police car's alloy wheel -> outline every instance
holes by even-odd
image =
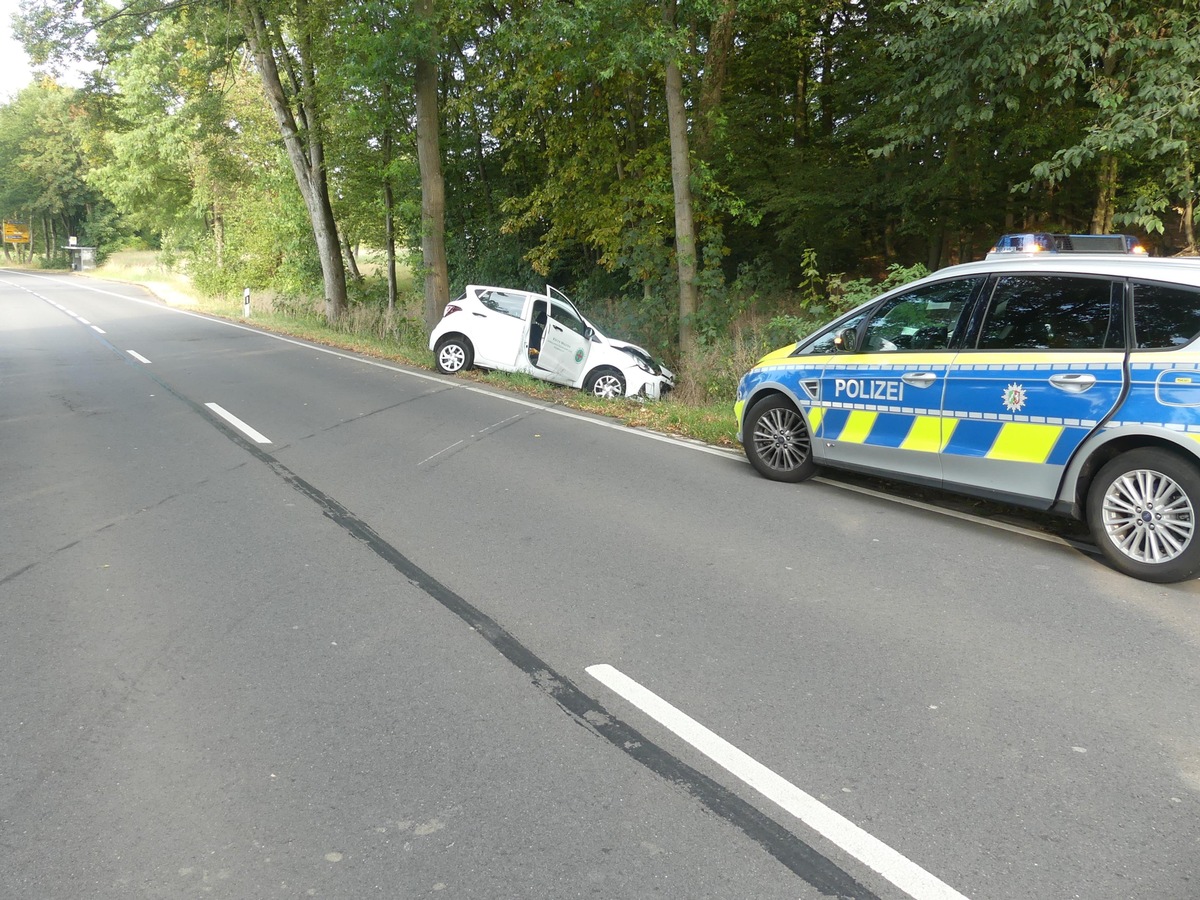
[[[625,383],[623,378],[617,371],[610,369],[603,369],[589,375],[585,388],[590,393],[598,397],[609,399],[625,396]]]
[[[811,455],[811,436],[803,416],[787,398],[781,395],[772,395],[754,404],[746,415],[743,427],[744,447],[749,460],[760,474],[774,480],[793,483],[802,481],[812,476],[816,468]]]
[[[1159,583],[1182,581],[1200,573],[1200,536],[1197,532],[1197,512],[1200,508],[1200,471],[1186,460],[1165,449],[1144,448],[1125,453],[1106,464],[1091,485],[1088,501],[1088,521],[1093,537],[1112,564],[1120,571],[1143,580]]]
[[[442,339],[435,348],[435,362],[439,371],[445,374],[454,374],[471,367],[473,360],[473,347],[467,339],[460,336],[449,336]]]

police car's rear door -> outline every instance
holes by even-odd
[[[959,353],[947,377],[944,404],[945,441],[941,463],[946,486],[968,487],[974,492],[1048,506],[1053,502],[1066,464],[1085,438],[1110,414],[1122,396],[1126,358],[1122,282],[1110,278],[1071,274],[1031,273],[996,276],[988,283],[969,349]]]
[[[955,354],[954,348],[964,314],[983,278],[978,276],[927,283],[885,299],[858,329],[858,350],[834,355],[823,369],[820,384],[821,419],[817,435],[823,463],[898,474],[933,484],[941,483],[939,452],[943,444],[940,415],[945,378]]]

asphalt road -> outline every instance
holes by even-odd
[[[294,342],[161,306],[135,287],[3,270],[0,292],[0,898],[218,897],[717,898],[1200,898],[1200,583],[1158,587],[1126,579],[1080,549],[932,509],[822,481],[789,488],[760,479],[737,456],[649,435],[516,396]]]

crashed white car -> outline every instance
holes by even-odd
[[[601,398],[628,397],[659,398],[674,386],[673,373],[657,364],[645,348],[609,338],[592,325],[561,292],[549,287],[545,294],[499,287],[468,285],[463,295],[446,306],[442,318],[432,332],[429,345],[440,373],[453,374],[474,367],[514,372],[581,389]]]

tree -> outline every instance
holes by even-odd
[[[49,260],[70,235],[77,237],[85,244],[97,238],[88,228],[100,215],[101,197],[87,182],[88,161],[82,147],[90,142],[89,126],[76,91],[59,85],[49,79],[44,79],[22,90],[13,103],[0,108],[0,169],[5,175],[0,181],[0,212],[6,220],[30,223],[35,242],[40,235],[43,255]]]
[[[679,336],[680,354],[686,361],[694,358],[696,349],[695,318],[698,306],[696,276],[696,237],[693,213],[691,183],[692,168],[688,137],[688,125],[680,64],[676,54],[669,52],[665,62],[665,95],[667,109],[672,181],[674,197],[675,249],[679,281]],[[677,0],[662,0],[662,22],[668,34],[674,36],[676,30]]]
[[[207,47],[191,40],[185,16],[160,23],[150,34],[108,36],[122,45],[119,52],[111,53],[106,73],[114,88],[105,94],[93,93],[92,111],[104,130],[104,153],[96,155],[88,178],[120,209],[127,223],[137,230],[178,247],[191,245],[206,228],[206,212],[219,219],[219,212],[201,207],[196,200],[198,158],[214,135],[224,130],[224,85],[214,82],[224,63],[212,60]]]
[[[424,311],[426,326],[431,330],[441,316],[441,310],[449,300],[449,292],[445,240],[445,192],[442,172],[439,136],[440,120],[438,109],[438,64],[439,32],[434,0],[415,0],[414,12],[418,31],[418,44],[415,61],[416,137],[421,184],[421,243],[423,256],[425,289]]]
[[[1041,181],[1051,189],[1077,175],[1087,175],[1093,182],[1094,199],[1086,220],[1092,231],[1110,230],[1117,218],[1121,167],[1155,159],[1175,161],[1158,167],[1158,175],[1168,173],[1169,191],[1186,203],[1197,188],[1187,149],[1196,132],[1200,69],[1197,65],[1200,17],[1194,5],[1158,0],[1089,0],[1068,4],[1039,0],[997,4],[980,0],[925,0],[892,5],[910,15],[914,29],[891,43],[890,51],[906,65],[892,107],[900,117],[886,150],[936,137],[975,132],[1003,119],[1054,117],[1057,126],[1046,145],[1024,147],[1025,178],[1014,179],[1017,190],[1030,191]],[[1154,211],[1163,204],[1162,196],[1135,205],[1135,212],[1122,218],[1161,231],[1162,223]]]
[[[342,316],[347,306],[346,276],[330,195],[325,149],[325,99],[318,78],[318,53],[333,43],[328,29],[329,11],[321,1],[310,5],[306,0],[297,0],[293,5],[267,0],[234,0],[234,7],[244,29],[246,39],[262,81],[264,93],[276,119],[310,220],[324,280],[326,318],[332,323]]]
[[[332,3],[322,0],[234,0],[230,6],[210,0],[200,0],[195,4],[163,5],[152,0],[135,0],[115,10],[94,0],[71,0],[62,4],[49,0],[25,0],[14,30],[35,63],[52,65],[64,59],[82,56],[95,57],[125,52],[164,25],[185,20],[193,26],[188,37],[205,44],[210,37],[208,21],[224,22],[227,10],[232,10],[260,76],[265,97],[275,117],[308,215],[323,275],[326,317],[333,322],[345,311],[347,300],[346,279],[330,197],[325,158],[325,97],[318,77],[322,62],[336,56],[336,44],[328,28]],[[213,45],[233,60],[240,51],[239,43],[224,43],[230,31],[220,26],[212,34],[218,39]],[[88,36],[98,34],[101,40],[89,40]]]

